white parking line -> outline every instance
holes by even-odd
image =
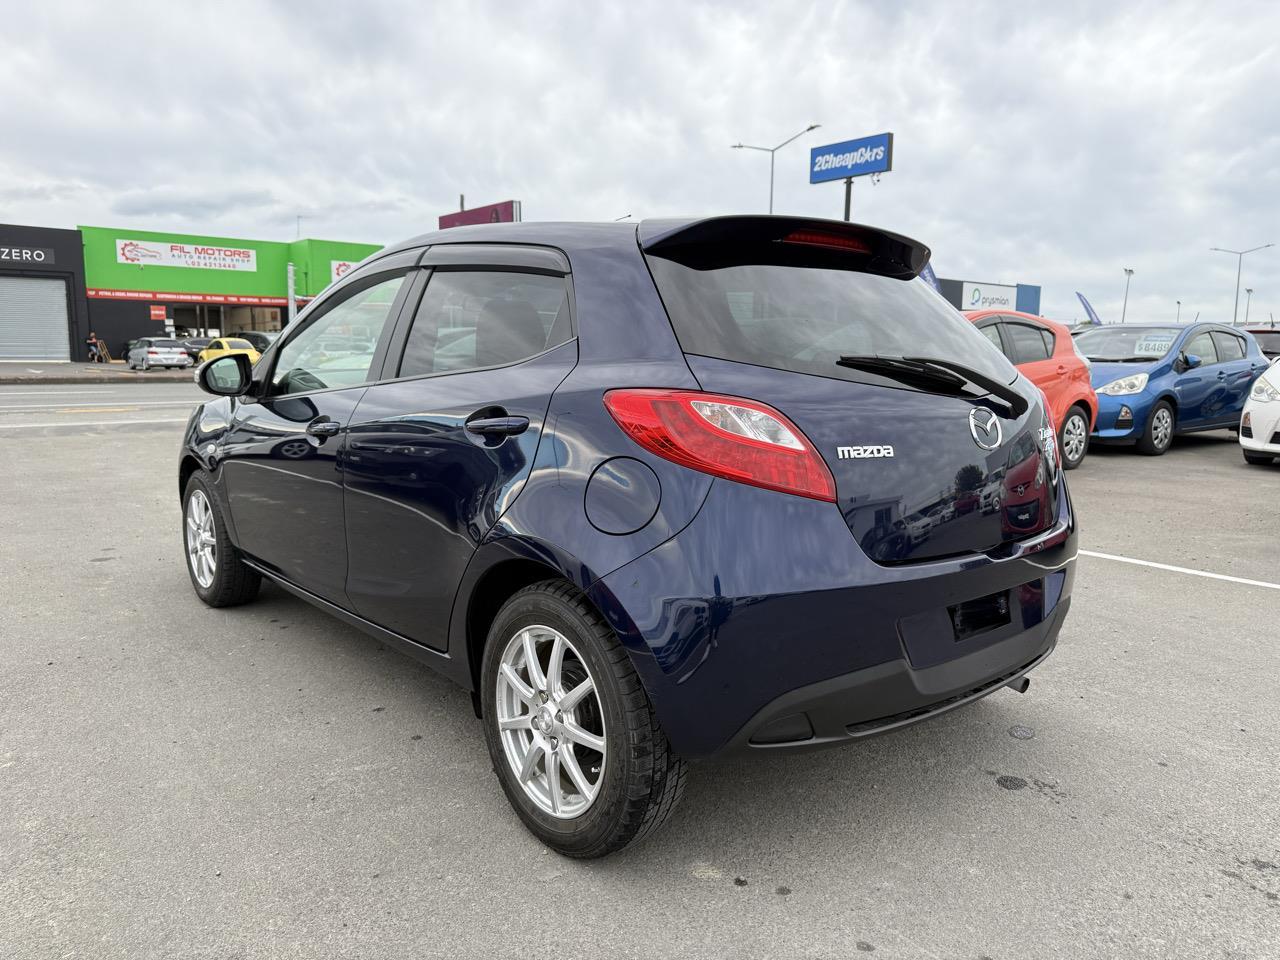
[[[107,395],[117,392],[109,389],[91,390],[59,390],[49,389],[25,391],[13,391],[0,388],[0,398],[18,396],[54,396],[69,395],[76,396],[99,395]]]
[[[0,430],[13,429],[30,429],[50,427],[84,427],[150,424],[187,423],[187,417],[179,419],[121,419],[105,421],[57,422],[10,424],[0,424]]]
[[[1246,585],[1280,590],[1280,583],[1255,580],[1160,563],[1082,549],[1077,552],[1082,556],[1088,556],[1157,569]]]
[[[115,401],[89,402],[73,404],[80,408],[127,406],[131,408],[138,407],[158,407],[191,406],[201,401],[197,398],[187,400],[161,401],[131,401],[124,399]],[[0,406],[0,413],[65,408],[72,404],[71,400],[63,403],[49,404],[35,404]]]

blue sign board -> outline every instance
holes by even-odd
[[[892,170],[893,133],[884,133],[878,135],[812,148],[810,162],[810,183],[817,183],[885,172]]]

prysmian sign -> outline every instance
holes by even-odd
[[[0,245],[0,266],[11,264],[26,265],[50,265],[55,263],[54,250],[49,248],[32,248]]]
[[[810,183],[817,183],[891,171],[892,167],[893,133],[883,133],[876,135],[812,148],[810,162]]]
[[[986,310],[991,309],[1016,310],[1017,298],[1017,286],[982,283],[964,281],[962,285],[962,310]]]

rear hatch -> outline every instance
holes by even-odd
[[[927,261],[928,249],[904,237],[854,225],[786,218],[736,217],[679,225],[642,223],[641,240],[654,278],[693,373],[704,390],[758,400],[778,409],[806,434],[827,463],[836,483],[837,503],[851,531],[869,557],[886,565],[978,552],[996,552],[1049,527],[1056,513],[1052,430],[1048,430],[1039,393],[988,340],[916,275]]]
[[[175,340],[154,340],[147,345],[147,358],[160,363],[177,364],[186,362],[189,357],[183,344]]]

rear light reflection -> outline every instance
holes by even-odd
[[[846,251],[867,254],[871,253],[871,247],[865,242],[856,238],[839,234],[810,230],[798,230],[788,234],[783,238],[783,242],[788,243],[841,249]]]
[[[660,457],[698,471],[742,483],[835,503],[835,484],[829,468],[805,435],[780,412],[758,401],[701,392],[663,389],[620,389],[607,392],[603,401],[611,416],[634,441]]]

